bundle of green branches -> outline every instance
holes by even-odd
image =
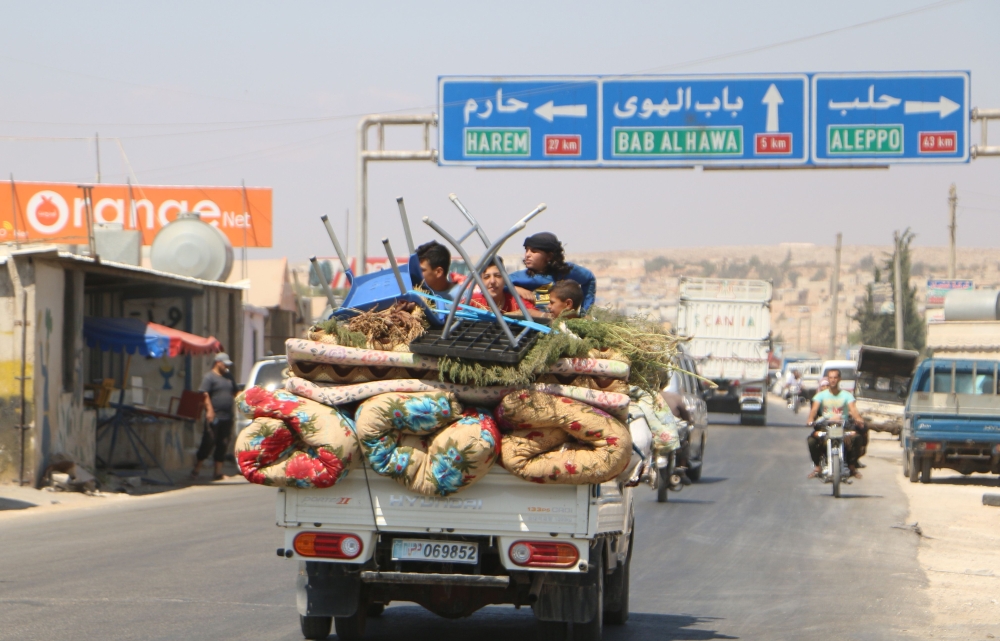
[[[565,320],[565,326],[584,340],[592,341],[602,349],[611,349],[626,357],[630,362],[629,384],[656,395],[667,384],[670,372],[674,370],[673,360],[678,350],[677,346],[683,340],[663,329],[661,325],[643,316],[626,316],[606,309],[594,309],[591,318]]]
[[[600,309],[589,318],[553,321],[557,328],[564,323],[569,332],[557,331],[541,336],[517,366],[496,365],[467,359],[444,357],[439,358],[439,377],[443,381],[480,386],[500,385],[505,386],[527,386],[543,374],[560,358],[576,358],[589,357],[591,350],[612,350],[627,358],[631,366],[629,383],[655,395],[666,385],[679,339],[663,330],[659,325],[641,317],[628,317]]]

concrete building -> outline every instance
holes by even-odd
[[[94,386],[110,378],[116,388],[127,387],[126,402],[166,415],[172,400],[186,390],[196,389],[212,360],[212,356],[182,356],[158,359],[134,357],[86,346],[83,334],[84,317],[139,318],[201,336],[215,336],[235,362],[235,371],[241,371],[243,355],[242,288],[229,284],[182,277],[141,267],[101,261],[60,250],[51,245],[21,249],[0,248],[0,297],[0,483],[38,483],[53,454],[62,453],[93,472],[99,458],[115,457],[116,462],[129,455],[121,441],[115,453],[100,452],[96,426],[114,410],[94,406]],[[135,431],[168,470],[190,466],[200,432],[191,422],[152,417]],[[128,362],[128,380],[123,380]]]

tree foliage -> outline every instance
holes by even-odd
[[[907,228],[903,233],[900,245],[900,271],[902,288],[903,330],[903,345],[905,349],[923,350],[926,339],[924,318],[917,312],[916,297],[916,289],[910,285],[911,265],[911,243],[915,235]],[[885,347],[895,347],[896,330],[894,314],[881,314],[877,308],[874,294],[875,284],[869,284],[866,296],[857,307],[852,317],[859,325],[859,337],[862,344]],[[892,289],[893,301],[895,301],[895,269],[893,255],[888,254],[881,269],[877,266],[873,267],[874,283],[888,282]]]

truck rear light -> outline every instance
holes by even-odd
[[[998,444],[993,447],[993,453],[996,455],[1000,455],[1000,444]]]
[[[752,396],[758,396],[762,395],[762,387],[745,387],[744,390],[745,395]]]
[[[564,543],[525,541],[517,541],[509,548],[509,556],[512,562],[519,566],[538,567],[565,568],[575,565],[579,558],[579,553],[575,545]]]
[[[918,444],[919,448],[926,451],[936,451],[941,449],[941,444],[933,442],[922,442]]]
[[[302,532],[294,538],[294,549],[300,556],[345,559],[352,559],[358,557],[363,547],[361,540],[356,536],[351,534],[316,532]]]

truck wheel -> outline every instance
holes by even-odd
[[[330,635],[332,624],[332,617],[308,616],[304,616],[300,615],[300,626],[302,634],[305,639],[325,639]]]
[[[604,579],[605,575],[602,551],[604,547],[599,545],[597,554],[591,556],[591,562],[597,565],[596,579],[597,599],[596,615],[592,621],[585,623],[572,623],[572,641],[602,641],[604,601]]]
[[[910,475],[910,461],[908,453],[904,449],[902,459],[903,459],[902,463],[903,473],[904,478],[908,478]]]
[[[908,467],[910,483],[916,483],[919,479],[919,474],[921,466],[921,462],[918,456],[913,451],[908,451],[906,454],[909,462]]]
[[[615,593],[617,602],[614,608],[605,610],[604,615],[605,621],[612,625],[621,625],[627,622],[629,615],[630,564],[632,556],[634,535],[634,525],[630,534],[629,545],[629,550],[624,564],[619,566],[608,578],[609,593]]]
[[[931,479],[931,458],[926,456],[921,459],[920,480],[921,483],[929,483]]]
[[[347,640],[355,640],[363,638],[365,632],[367,611],[367,607],[363,605],[359,605],[357,612],[353,615],[348,617],[334,617],[334,625],[338,639]]]

